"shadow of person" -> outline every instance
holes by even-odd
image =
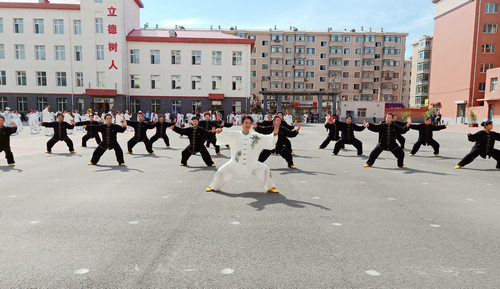
[[[188,168],[192,168],[194,169],[190,169],[189,172],[193,172],[206,171],[204,172],[209,171],[217,171],[218,168],[217,167],[205,166],[197,167],[193,167],[187,166]]]
[[[142,158],[146,157],[153,158],[167,158],[172,159],[172,157],[165,156],[161,156],[154,154],[133,154],[135,155],[131,158]]]
[[[99,172],[97,173],[103,172],[118,171],[123,172],[127,172],[136,171],[142,173],[144,173],[144,171],[137,169],[133,169],[129,168],[126,166],[121,166],[115,165],[117,166],[102,165],[98,165],[97,163],[96,167],[100,167],[105,168],[107,169],[94,170],[94,172]]]
[[[298,168],[296,169],[286,168],[282,168],[280,169],[271,169],[271,172],[281,172],[280,175],[285,175],[299,173],[313,176],[320,175],[324,175],[335,176],[335,174],[328,173],[324,172],[316,171],[305,171]]]
[[[459,170],[464,170],[479,171],[489,172],[492,171],[500,171],[500,169],[492,168],[494,169],[480,169],[467,167],[463,167]]]
[[[249,205],[254,208],[258,211],[264,210],[267,205],[279,204],[283,204],[290,207],[295,208],[304,208],[307,206],[311,206],[330,211],[332,209],[317,204],[313,204],[313,203],[294,200],[289,199],[285,196],[281,194],[272,193],[250,192],[239,194],[231,194],[220,191],[222,192],[216,192],[216,193],[223,196],[234,198],[242,197],[243,198],[254,199],[256,200],[248,204]]]
[[[69,153],[54,153],[46,154],[50,157],[62,157],[60,156],[67,157],[82,157],[82,155],[81,154],[71,153],[67,152]]]
[[[8,165],[6,166],[0,166],[0,171],[5,172],[12,172],[17,171],[17,173],[20,173],[24,171],[22,169],[18,169],[13,166]]]
[[[430,171],[428,170],[420,170],[413,168],[408,168],[404,169],[400,168],[389,168],[375,167],[371,167],[374,169],[387,170],[396,171],[400,171],[404,174],[413,174],[417,173],[426,174],[436,175],[445,176],[453,176],[451,175],[446,173]]]

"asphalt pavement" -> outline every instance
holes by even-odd
[[[285,160],[275,154],[265,162],[272,169],[272,177],[280,194],[265,194],[263,183],[254,177],[247,179],[235,177],[218,193],[206,193],[205,189],[213,179],[216,170],[229,160],[229,149],[222,148],[223,156],[216,156],[213,148],[209,149],[217,168],[206,167],[199,154],[190,158],[187,167],[180,167],[180,153],[189,141],[168,130],[172,148],[167,148],[161,139],[154,144],[155,155],[148,155],[142,142],[135,146],[133,155],[125,155],[126,166],[118,167],[113,150],[106,152],[96,167],[87,165],[96,146],[94,139],[89,140],[87,149],[80,147],[81,131],[71,135],[77,154],[70,154],[64,142],[56,143],[52,154],[45,154],[46,135],[30,135],[28,127],[11,141],[16,163],[15,168],[5,164],[4,153],[0,154],[0,288],[500,288],[500,173],[494,160],[477,158],[474,162],[460,170],[453,169],[455,165],[472,147],[464,132],[438,131],[434,137],[441,145],[441,157],[434,157],[431,147],[423,146],[413,158],[405,150],[405,169],[398,168],[394,155],[384,151],[371,169],[362,167],[377,141],[377,134],[367,130],[355,134],[363,142],[364,156],[358,157],[354,148],[349,145],[336,156],[332,156],[333,142],[324,150],[316,149],[327,135],[323,125],[305,124],[293,142],[295,170],[287,168]],[[410,150],[417,138],[418,132],[411,131],[405,135]],[[118,135],[124,152],[131,132]]]

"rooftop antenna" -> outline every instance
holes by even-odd
[[[235,30],[237,30],[237,26],[233,26],[235,27]]]
[[[384,30],[385,29],[381,28],[381,32],[384,32]]]
[[[292,30],[292,26],[290,26],[290,30]]]
[[[213,30],[213,25],[210,25],[210,30]]]
[[[218,29],[221,29],[221,26],[219,24]]]
[[[363,26],[361,26],[361,31],[363,31]]]
[[[175,25],[175,29],[178,29],[178,25]]]
[[[274,30],[277,30],[277,25],[274,25]]]
[[[156,29],[158,29],[158,24],[156,24]]]

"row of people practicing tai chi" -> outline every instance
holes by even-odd
[[[405,139],[402,135],[412,129],[419,131],[418,140],[414,145],[409,155],[414,156],[418,151],[422,145],[428,146],[432,146],[434,150],[434,156],[440,157],[439,151],[440,145],[433,137],[433,132],[447,128],[448,123],[441,125],[432,124],[432,117],[426,117],[423,124],[413,124],[410,117],[404,122],[397,120],[397,114],[387,113],[385,121],[378,124],[370,124],[365,121],[363,126],[352,123],[352,116],[346,116],[346,122],[342,122],[333,118],[325,122],[325,127],[329,132],[327,138],[317,149],[325,149],[331,141],[336,141],[332,155],[337,155],[341,149],[345,149],[346,144],[353,145],[357,150],[359,156],[363,155],[362,142],[355,137],[354,131],[362,131],[366,128],[374,132],[379,133],[379,138],[376,146],[372,151],[364,167],[371,167],[380,154],[385,150],[392,152],[397,159],[397,165],[401,168],[406,168],[403,162],[404,160]],[[485,129],[474,134],[467,133],[469,141],[476,142],[471,152],[462,159],[455,167],[459,169],[468,164],[479,156],[484,158],[489,157],[493,157],[497,162],[496,168],[500,169],[500,151],[494,148],[494,144],[495,140],[500,140],[500,134],[492,131],[493,125],[492,121],[486,121],[481,124]],[[401,144],[397,145],[396,139]],[[339,136],[341,131],[343,136]]]

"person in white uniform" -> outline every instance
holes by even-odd
[[[126,121],[130,121],[132,116],[129,112],[130,111],[126,110],[124,116],[123,116]],[[133,129],[132,127],[128,126],[127,127],[127,131],[132,131]]]
[[[285,122],[289,125],[291,126],[293,124],[293,120],[292,116],[288,111],[286,115],[284,118]]]
[[[42,112],[42,122],[46,122],[48,123],[53,121],[51,115],[50,110],[49,112],[50,106],[49,104]],[[53,128],[49,127],[45,127],[45,135],[48,136],[53,135]]]
[[[254,131],[250,131],[253,121],[251,116],[243,116],[242,131],[228,131],[220,129],[216,129],[218,145],[229,144],[231,149],[231,159],[217,171],[211,184],[206,190],[208,192],[221,190],[224,185],[235,175],[246,178],[249,178],[252,174],[256,176],[264,182],[265,190],[270,193],[278,193],[274,183],[271,178],[271,173],[268,166],[258,161],[258,157],[263,149],[273,149],[278,139],[279,126],[274,126],[274,133],[269,135],[260,134]]]
[[[81,116],[78,112],[78,110],[74,110],[73,114],[74,122],[77,123],[81,121],[82,121]],[[80,127],[76,127],[75,130],[80,131],[83,129]]]
[[[33,110],[29,110],[29,111],[28,115],[27,115],[30,128],[30,132],[31,134],[35,134],[39,133],[38,128],[38,114]]]
[[[71,116],[70,111],[65,110],[63,114],[64,116],[64,121],[69,124],[71,125],[73,121],[73,117]],[[68,134],[73,134],[73,129],[68,129]]]

